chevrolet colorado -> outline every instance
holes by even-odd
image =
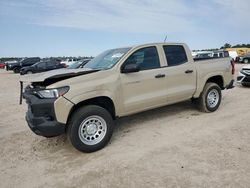
[[[191,99],[196,102],[200,110],[204,112],[213,112],[217,110],[221,102],[221,90],[233,88],[233,68],[229,58],[221,58],[198,61],[194,62],[191,52],[186,44],[178,43],[155,43],[130,47],[107,50],[96,57],[86,64],[83,69],[70,69],[50,71],[33,75],[25,75],[20,77],[21,89],[20,101],[24,97],[28,105],[28,110],[26,114],[26,119],[28,124],[32,131],[39,135],[50,137],[62,134],[67,133],[70,141],[75,148],[84,152],[91,152],[96,151],[104,147],[110,141],[114,126],[114,119],[120,117],[171,104]],[[23,82],[30,83],[23,92]]]

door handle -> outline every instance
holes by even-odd
[[[154,77],[156,78],[164,78],[165,76],[165,74],[159,74]]]
[[[185,72],[186,74],[193,73],[193,70],[186,70]]]

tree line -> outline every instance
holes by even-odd
[[[219,49],[233,48],[250,48],[250,44],[242,44],[232,45],[228,43],[225,43],[227,44],[223,44],[225,45],[223,46]]]
[[[250,48],[250,44],[242,44],[232,45],[228,43],[224,44],[222,47],[218,48],[203,49],[201,50],[192,50],[195,51],[216,51],[220,49],[235,48]]]
[[[88,56],[77,56],[79,57],[67,56],[68,57],[65,56],[61,57],[48,57],[43,59],[48,59],[52,58],[51,59],[53,58],[62,60],[71,59],[75,59],[73,58],[78,59],[87,59],[85,58],[90,59],[94,58],[91,56],[90,57]],[[18,61],[24,58],[28,58],[26,57],[2,57],[1,59],[0,57],[0,62],[3,62],[16,60]]]

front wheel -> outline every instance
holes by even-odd
[[[250,83],[242,83],[242,86],[246,87],[250,87]]]
[[[221,88],[215,83],[206,83],[205,87],[204,87],[203,91],[198,99],[198,107],[201,111],[206,112],[213,112],[217,110],[220,105],[221,101]]]
[[[69,139],[73,146],[80,151],[85,152],[93,152],[102,149],[109,141],[112,135],[113,131],[114,123],[112,118],[109,112],[102,107],[93,105],[88,105],[90,106],[85,106],[75,111],[70,120],[69,123],[68,131],[67,131]]]
[[[20,68],[17,67],[13,69],[13,72],[16,73],[20,73]]]

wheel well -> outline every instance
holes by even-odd
[[[101,97],[97,97],[83,101],[77,104],[71,109],[68,120],[69,120],[69,119],[74,112],[79,108],[87,105],[96,105],[102,107],[108,111],[111,115],[114,120],[116,116],[114,104],[112,100],[108,97],[103,96]]]
[[[206,83],[210,82],[218,84],[221,89],[224,89],[224,82],[222,76],[214,76],[210,78],[209,78]]]

